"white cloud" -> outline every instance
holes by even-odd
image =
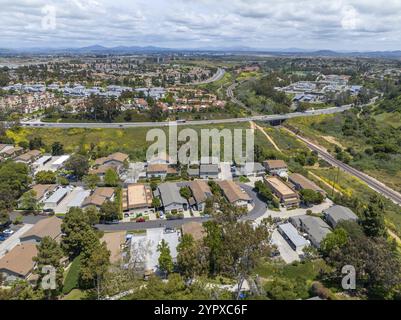
[[[338,1],[326,0],[190,0],[4,0],[0,0],[0,47],[39,46],[57,46],[61,47],[100,44],[108,46],[121,45],[156,45],[170,47],[196,47],[208,45],[215,47],[234,46],[242,46],[266,48],[279,48],[294,47],[324,49],[399,49],[401,45],[401,0],[342,0]],[[42,28],[43,15],[42,10],[46,6],[55,6],[57,15],[55,29]],[[376,47],[379,41],[381,47]]]

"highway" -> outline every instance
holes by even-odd
[[[339,107],[334,107],[325,109],[313,110],[309,110],[305,112],[296,112],[278,115],[264,115],[241,118],[222,119],[210,120],[204,120],[184,121],[175,123],[179,126],[208,125],[213,124],[236,123],[255,121],[268,121],[283,120],[298,117],[312,116],[326,114],[340,113],[349,109],[353,106],[351,104]],[[42,122],[39,120],[34,121],[21,121],[21,126],[28,127],[59,128],[124,128],[147,127],[169,127],[173,122],[135,122],[113,123],[69,123],[47,122]]]
[[[372,177],[338,160],[333,156],[321,147],[313,143],[307,139],[293,132],[299,140],[303,142],[312,150],[317,152],[320,157],[332,165],[339,168],[348,173],[358,178],[363,181],[371,188],[382,195],[391,200],[396,204],[401,205],[401,194],[385,185]]]
[[[224,76],[226,72],[224,69],[220,68],[218,68],[217,72],[210,78],[206,80],[197,82],[193,82],[186,85],[198,85],[207,84],[221,80]]]

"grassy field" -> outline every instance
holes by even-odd
[[[377,121],[377,122],[383,126],[391,126],[395,128],[397,128],[401,127],[401,113],[395,112],[397,113],[386,113],[386,112],[374,116],[374,117]]]
[[[335,168],[313,168],[309,170],[321,178],[330,185],[334,186],[335,189],[343,193],[344,195],[353,196],[365,202],[368,202],[370,197],[377,192],[370,188],[365,183],[349,174]],[[390,201],[386,199],[386,208],[384,212],[387,226],[398,235],[401,236],[401,208]],[[313,180],[318,184],[331,196],[332,194],[332,189],[311,176],[308,177]]]
[[[337,145],[344,149],[350,148],[361,155],[361,158],[351,158],[350,165],[364,172],[381,181],[390,187],[401,192],[401,153],[388,154],[388,159],[382,159],[378,155],[368,156],[364,151],[372,146],[369,143],[369,138],[358,135],[344,135],[341,129],[345,120],[345,116],[341,114],[333,115],[322,115],[314,117],[309,117],[290,119],[287,123],[301,130],[301,134],[306,137],[324,147],[329,151],[333,151]],[[400,117],[398,113],[387,114],[383,113],[374,117],[376,120],[379,128],[384,128],[390,126],[394,123],[397,125],[397,119]],[[394,119],[390,116],[393,115]]]
[[[146,142],[146,135],[151,128],[104,129],[96,129],[74,128],[69,129],[55,128],[21,128],[16,131],[7,130],[7,136],[14,139],[17,144],[23,141],[27,142],[34,137],[40,137],[48,149],[52,144],[57,141],[63,144],[65,151],[70,153],[75,152],[80,149],[90,150],[94,147],[98,147],[110,153],[119,151],[129,154],[132,160],[144,160],[146,156],[146,150],[153,142]],[[199,138],[201,129],[219,129],[217,130],[227,129],[231,130],[238,129],[245,129],[249,128],[249,123],[239,123],[237,124],[209,125],[203,126],[195,126],[189,127],[185,126],[179,127],[179,131],[187,128],[191,128],[197,131]],[[158,128],[165,132],[168,139],[168,128]]]

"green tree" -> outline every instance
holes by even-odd
[[[52,266],[56,271],[56,289],[51,289],[45,290],[45,295],[49,298],[55,298],[60,292],[62,287],[63,279],[63,269],[60,262],[63,256],[62,250],[58,243],[50,237],[44,237],[40,243],[37,247],[38,251],[37,256],[32,259],[37,263],[37,268],[36,272],[39,274],[39,278],[38,283],[42,281],[44,274],[42,274],[42,268],[46,266]]]
[[[40,210],[40,206],[37,199],[37,195],[35,191],[34,190],[30,190],[25,193],[22,196],[20,200],[20,208],[31,211],[36,212]]]
[[[161,207],[161,202],[159,198],[155,197],[152,200],[152,205],[156,210]]]
[[[120,181],[119,177],[116,171],[115,170],[110,168],[106,170],[104,180],[104,184],[109,187],[115,187],[119,185]]]
[[[105,276],[108,271],[110,264],[110,251],[108,250],[105,242],[100,243],[99,239],[87,238],[89,240],[85,244],[84,250],[82,251],[81,258],[80,280],[81,284],[85,287],[92,287],[96,288],[97,296],[99,300],[100,298],[102,287],[102,282]]]
[[[321,252],[325,255],[328,255],[333,249],[337,249],[342,247],[348,243],[348,234],[346,230],[340,227],[337,227],[333,232],[328,234],[323,240],[321,243],[320,248]]]
[[[29,140],[29,149],[32,150],[37,150],[43,147],[44,145],[41,138],[39,137],[35,137]]]
[[[35,176],[35,180],[37,184],[55,184],[57,181],[57,177],[55,173],[51,171],[39,171]]]
[[[181,274],[186,279],[191,279],[206,272],[208,268],[208,262],[207,258],[208,252],[206,247],[202,246],[200,242],[196,242],[190,234],[183,235],[177,248],[177,262],[178,268]]]
[[[4,226],[5,225],[10,222],[10,217],[7,211],[3,210],[1,210],[0,213],[0,227]]]
[[[301,198],[305,205],[309,206],[310,205],[316,204],[320,204],[323,202],[324,198],[322,194],[313,190],[309,189],[304,189],[300,191]]]
[[[401,262],[394,246],[389,245],[386,239],[381,237],[371,238],[355,233],[346,244],[339,248],[334,248],[325,259],[335,269],[331,277],[340,283],[343,276],[341,272],[344,265],[352,265],[356,270],[356,282],[357,286],[356,291],[361,294],[367,294],[369,297],[377,299],[392,299],[397,293],[398,286],[401,281]]]
[[[103,221],[109,221],[118,220],[119,218],[119,209],[117,204],[116,203],[109,200],[107,200],[107,201],[103,203],[100,209],[100,220]]]
[[[364,231],[367,236],[374,237],[384,236],[386,234],[386,230],[383,212],[384,210],[384,205],[381,199],[375,195],[375,196],[371,197],[368,207],[363,210],[362,216],[361,223],[364,229]]]
[[[223,242],[222,233],[222,227],[215,221],[208,221],[203,224],[205,229],[206,235],[204,239],[203,238],[204,245],[208,248],[209,252],[209,259],[208,257],[209,265],[209,271],[212,276],[216,275],[219,271],[219,267],[218,260],[220,255],[222,251]]]
[[[51,152],[53,156],[59,156],[64,154],[64,148],[62,144],[59,142],[57,141],[53,143],[51,147]]]
[[[68,170],[72,172],[79,179],[81,179],[88,171],[89,167],[89,163],[86,157],[80,154],[74,154],[66,161],[65,166],[66,170]]]
[[[158,264],[160,271],[164,273],[166,277],[173,271],[173,262],[168,244],[163,238],[162,240],[158,245],[157,250],[160,254],[158,260]]]
[[[85,236],[89,235],[95,238],[98,237],[90,225],[90,221],[88,216],[84,214],[82,210],[78,208],[71,208],[67,213],[64,218],[62,223],[61,228],[63,234],[61,244],[61,246],[65,253],[72,259],[79,255],[82,251],[84,247],[84,242]]]
[[[87,216],[88,222],[91,226],[93,226],[99,223],[100,217],[100,215],[98,209],[94,206],[90,206],[84,209],[84,214]]]
[[[101,181],[100,182],[100,178],[95,174],[89,174],[85,176],[84,175],[83,180],[82,178],[83,182],[87,188],[93,191]]]
[[[180,190],[180,195],[188,201],[189,199],[192,195],[192,193],[189,187],[182,187]]]
[[[9,210],[15,207],[17,200],[21,197],[23,193],[27,191],[31,182],[31,178],[29,176],[29,172],[28,168],[25,164],[21,163],[17,163],[12,161],[6,161],[0,164],[0,210],[5,209]]]
[[[222,238],[225,240],[222,242],[221,253],[218,258],[218,262],[223,273],[236,279],[238,288],[242,288],[243,283],[247,277],[249,277],[252,271],[261,257],[266,256],[270,251],[270,247],[268,243],[268,237],[269,235],[267,227],[263,224],[255,227],[249,222],[236,222],[226,224],[222,230]],[[240,290],[237,291],[237,299],[239,299]]]

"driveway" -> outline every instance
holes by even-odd
[[[16,230],[13,235],[12,235],[4,241],[0,243],[0,257],[1,257],[11,250],[20,243],[20,237],[30,229],[33,227],[33,224],[26,224],[22,226],[21,226]],[[15,228],[11,228],[13,229],[15,230]]]
[[[222,180],[232,180],[232,176],[231,167],[230,163],[226,162],[222,162],[221,164],[220,162],[220,168],[219,179]]]
[[[23,217],[22,218],[22,222],[25,224],[35,224],[39,221],[43,219],[48,218],[48,216],[37,215],[29,214],[26,215],[21,213],[22,212],[15,211],[9,214],[11,219],[9,220],[14,221],[19,216]]]
[[[252,198],[254,206],[252,210],[245,216],[241,218],[242,221],[251,220],[255,220],[265,215],[267,211],[267,204],[260,199],[257,194],[253,189],[254,188],[246,184],[240,184],[240,187],[247,192],[250,197]]]

